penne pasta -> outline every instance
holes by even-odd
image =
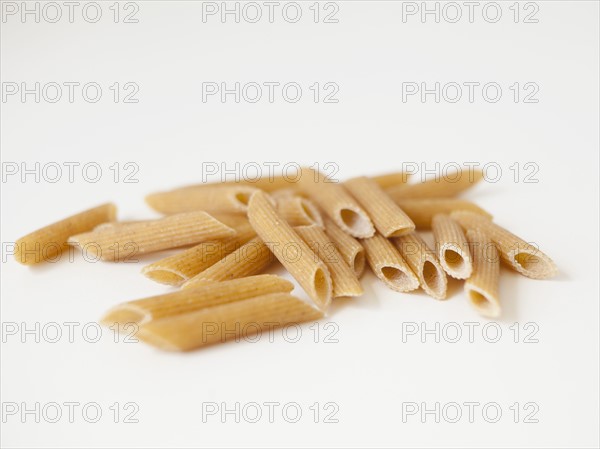
[[[467,210],[473,212],[478,213],[491,219],[491,215],[475,204],[469,201],[449,198],[431,198],[429,199],[399,199],[396,202],[415,224],[417,229],[430,229],[433,217],[437,214],[449,214],[454,211],[459,210]]]
[[[205,212],[199,211],[173,215],[160,219],[147,221],[99,231],[77,234],[70,237],[67,243],[80,246],[85,252],[90,253],[103,260],[126,260],[137,254],[145,254],[162,250],[194,244],[204,241],[227,238],[235,235],[236,231]]]
[[[331,302],[332,288],[331,278],[326,266],[314,253],[298,235],[278,214],[265,193],[258,191],[250,199],[248,211],[248,218],[257,234],[306,292],[320,308],[326,309]]]
[[[155,210],[164,214],[172,214],[202,210],[212,212],[226,212],[233,213],[237,212],[246,213],[248,202],[251,195],[256,189],[252,187],[237,185],[216,185],[214,186],[203,186],[199,188],[186,188],[152,194],[146,197],[147,204]]]
[[[325,230],[327,235],[336,246],[343,259],[353,270],[356,276],[360,277],[364,271],[366,263],[364,247],[357,240],[339,228],[331,219],[324,217]]]
[[[346,181],[344,185],[354,197],[367,212],[376,228],[384,237],[390,237],[399,236],[414,231],[415,225],[412,221],[396,203],[379,187],[375,181],[366,177],[358,177]]]
[[[446,298],[447,290],[447,280],[446,275],[434,253],[426,244],[418,234],[413,232],[413,233],[398,237],[393,240],[400,253],[417,276],[419,280],[420,285],[426,293],[436,299],[441,300]]]
[[[472,274],[472,262],[466,237],[460,225],[446,214],[439,214],[433,217],[432,226],[440,263],[447,274],[457,279],[467,279]]]
[[[368,215],[355,199],[350,195],[342,185],[332,180],[328,179],[317,171],[309,170],[304,170],[298,187],[304,192],[343,230],[354,237],[361,238],[366,238],[374,235],[375,229]]]
[[[148,265],[142,269],[142,273],[149,278],[157,282],[175,286],[179,286],[193,277],[207,269],[231,253],[235,251],[257,235],[254,230],[246,219],[245,222],[236,227],[237,234],[224,240],[216,241],[204,242],[181,252],[165,258]]]
[[[71,235],[90,231],[102,223],[114,221],[116,217],[116,207],[113,203],[108,203],[82,212],[37,230],[21,238],[15,242],[15,250],[14,255],[17,261],[26,265],[32,265],[48,260],[56,260],[68,246],[67,242]]]
[[[461,170],[449,175],[439,177],[419,183],[400,185],[388,188],[386,191],[391,198],[396,201],[401,199],[444,198],[450,198],[454,197],[473,186],[483,179],[483,173],[479,170],[473,170],[463,171]]]
[[[238,186],[249,187],[262,190],[269,193],[284,189],[292,189],[296,187],[301,175],[301,168],[297,166],[298,170],[298,174],[271,175],[254,179],[242,179],[235,181],[214,182],[190,185],[179,188],[180,189],[210,189],[217,186]]]
[[[270,265],[275,258],[269,249],[260,238],[256,237],[246,243],[235,251],[227,255],[222,259],[203,271],[191,278],[181,286],[183,289],[197,286],[204,283],[217,282],[246,277],[260,273]]]
[[[348,266],[334,244],[321,227],[314,225],[309,226],[299,226],[294,229],[311,249],[312,249],[325,264],[330,272],[333,286],[333,298],[363,295],[363,289],[353,269]]]
[[[489,318],[496,318],[500,316],[501,311],[498,292],[499,288],[500,266],[500,258],[495,244],[487,237],[485,233],[479,230],[469,229],[467,232],[467,238],[471,246],[471,250],[473,255],[473,273],[466,281],[464,287],[469,304],[475,308],[480,314]]]
[[[558,271],[556,266],[550,257],[549,257],[533,245],[527,242],[486,218],[472,212],[458,211],[451,214],[451,217],[457,221],[464,229],[479,229],[485,233],[497,246],[502,260],[509,266],[518,272],[528,277],[536,279],[546,279],[555,276]]]
[[[410,173],[402,172],[395,172],[382,175],[375,176],[371,178],[378,184],[380,188],[384,189],[395,186],[407,183],[407,182],[411,175]]]
[[[296,195],[292,194],[288,191],[273,192],[272,196],[275,200],[277,205],[277,211],[281,217],[285,219],[292,227],[298,226],[317,225],[323,227],[323,221],[320,213],[316,207],[309,199]]]
[[[143,341],[164,350],[177,351],[186,351],[200,348],[208,345],[232,340],[240,341],[240,337],[252,341],[251,336],[260,334],[264,331],[270,331],[274,328],[322,318],[323,312],[309,304],[287,293],[275,293],[207,308],[193,312],[152,321],[141,326],[138,331],[137,336]]]
[[[419,281],[409,266],[389,240],[379,234],[376,234],[372,237],[362,241],[368,263],[375,275],[381,280],[390,288],[396,291],[403,292],[413,291],[419,287]]]
[[[293,284],[279,276],[271,275],[260,275],[216,283],[212,283],[170,293],[127,302],[120,304],[108,311],[101,321],[105,325],[109,326],[115,323],[122,325],[129,323],[135,323],[139,325],[155,320],[176,315],[185,314],[204,308],[208,308],[267,294],[281,292],[288,293],[293,290]]]

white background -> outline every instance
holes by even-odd
[[[398,294],[386,289],[370,273],[363,277],[364,297],[337,301],[319,326],[319,343],[307,324],[298,343],[288,343],[278,331],[271,343],[265,335],[258,343],[230,343],[187,354],[164,353],[143,344],[114,343],[109,329],[96,344],[85,342],[79,329],[119,302],[170,291],[140,275],[141,266],[163,256],[146,257],[137,264],[86,263],[78,253],[73,260],[31,268],[20,266],[2,248],[1,319],[5,323],[81,323],[71,344],[66,335],[55,344],[3,333],[1,400],[31,407],[37,402],[98,402],[104,414],[98,423],[86,423],[78,408],[73,424],[64,416],[58,423],[36,422],[33,416],[3,416],[1,444],[7,447],[297,447],[301,446],[508,447],[598,447],[598,4],[594,2],[538,2],[537,23],[514,23],[510,3],[501,3],[503,18],[489,24],[477,9],[472,24],[465,17],[456,24],[411,16],[403,23],[401,2],[338,2],[337,23],[314,23],[310,3],[302,3],[303,16],[296,24],[286,22],[278,9],[273,23],[221,22],[217,15],[203,23],[201,2],[138,2],[137,23],[113,23],[112,2],[102,3],[103,18],[92,25],[77,10],[72,24],[65,17],[57,23],[4,15],[1,34],[2,83],[99,82],[104,92],[98,103],[87,103],[77,91],[74,103],[10,96],[1,103],[1,142],[3,170],[11,163],[98,163],[104,171],[99,183],[86,182],[78,169],[71,184],[65,171],[58,182],[15,175],[2,180],[1,238],[3,245],[41,226],[105,201],[117,202],[120,220],[155,217],[142,201],[146,193],[202,180],[203,163],[291,162],[306,164],[336,162],[339,178],[399,170],[404,162],[439,163],[492,162],[503,168],[500,180],[481,184],[466,196],[492,212],[500,223],[538,245],[556,261],[561,275],[550,281],[533,281],[503,269],[501,282],[502,336],[497,343],[487,343],[480,332],[484,321],[467,306],[461,285],[452,282],[450,300],[440,303],[420,293]],[[217,96],[202,102],[202,82],[266,82],[298,82],[303,88],[302,100],[292,104],[277,96],[274,103],[221,102]],[[499,82],[504,95],[494,104],[476,94],[473,102],[421,101],[417,95],[402,102],[402,83],[469,82]],[[203,421],[202,404],[299,403],[304,414],[298,423],[287,423],[278,407],[273,424],[265,416],[255,424],[216,415]],[[425,403],[428,408],[452,402],[499,403],[504,414],[498,423],[487,423],[478,407],[472,424],[465,415],[457,424],[430,416],[402,416],[403,402]],[[403,335],[403,322],[431,328],[457,322],[466,334],[456,343]],[[137,402],[139,423],[114,423],[110,405]],[[113,102],[112,83],[137,83],[139,103]],[[338,103],[315,103],[309,85],[336,82]],[[514,102],[511,84],[537,83],[537,103]],[[111,164],[137,163],[136,183],[115,182]],[[338,404],[337,423],[324,423],[323,406],[330,401]],[[523,423],[523,405],[536,402],[538,423]],[[338,343],[324,343],[326,322],[336,323]],[[527,162],[538,164],[537,183],[524,182]],[[526,323],[535,323],[537,343],[524,343]],[[470,344],[464,322],[481,323]],[[309,407],[317,401],[321,407],[317,424]],[[510,406],[517,401],[522,411],[517,424]],[[517,180],[510,167],[517,162],[522,169]],[[513,322],[522,332],[514,343]]]

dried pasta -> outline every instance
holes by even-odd
[[[380,188],[384,189],[395,186],[399,185],[406,184],[411,175],[410,173],[402,172],[394,172],[375,176],[371,178],[378,184]]]
[[[354,238],[338,227],[331,219],[324,217],[324,222],[326,234],[336,246],[343,259],[353,270],[356,276],[360,277],[364,271],[366,264],[365,252],[363,246]]]
[[[490,214],[472,202],[464,200],[448,198],[433,198],[429,199],[399,199],[396,202],[415,224],[416,228],[425,230],[430,229],[433,217],[437,214],[448,214],[454,211],[461,210],[466,210],[478,213],[489,218],[493,218]]]
[[[313,203],[308,199],[288,191],[279,191],[272,194],[277,204],[277,211],[281,217],[285,219],[292,227],[298,226],[313,225],[323,226],[323,220],[319,211]]]
[[[388,188],[386,191],[395,201],[402,199],[433,198],[449,198],[454,197],[473,186],[483,179],[483,173],[479,170],[461,171],[448,175],[434,178],[420,183],[400,185]]]
[[[471,275],[473,267],[470,253],[466,237],[460,225],[446,214],[439,214],[433,217],[432,226],[440,263],[447,274],[457,279],[466,279]]]

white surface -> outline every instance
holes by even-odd
[[[338,163],[340,178],[393,171],[404,162],[496,162],[504,169],[500,182],[482,184],[468,194],[517,234],[534,241],[557,262],[561,274],[552,281],[535,281],[502,271],[502,339],[488,344],[477,331],[474,343],[409,339],[402,343],[402,323],[485,323],[467,305],[459,283],[448,302],[437,302],[421,293],[399,295],[381,286],[370,273],[363,280],[366,294],[358,299],[337,302],[320,326],[322,341],[326,322],[336,322],[338,344],[315,343],[308,324],[298,344],[287,343],[278,332],[273,341],[231,343],[184,355],[163,353],[142,344],[113,343],[107,329],[98,343],[88,343],[77,332],[73,344],[65,336],[57,343],[21,341],[3,331],[1,366],[2,403],[98,402],[104,414],[99,423],[86,423],[78,413],[70,424],[65,416],[56,424],[3,415],[1,443],[7,447],[286,447],[290,446],[519,447],[598,447],[598,4],[594,2],[539,2],[538,24],[515,24],[508,18],[492,25],[479,18],[472,24],[402,22],[401,3],[340,2],[339,24],[316,24],[307,19],[292,25],[279,18],[273,23],[202,23],[200,2],[139,2],[138,24],[99,22],[22,23],[10,17],[2,26],[2,82],[97,81],[106,91],[101,102],[22,103],[12,97],[2,104],[2,162],[98,162],[106,173],[98,183],[85,182],[76,170],[76,182],[20,182],[15,176],[2,183],[2,242],[9,242],[34,229],[101,202],[115,200],[122,220],[155,216],[143,203],[144,194],[201,179],[202,162],[257,162]],[[77,253],[74,263],[63,262],[34,268],[21,267],[10,258],[2,263],[1,310],[2,323],[94,322],[113,304],[169,290],[142,277],[139,268],[159,255],[137,264],[85,263]],[[201,82],[300,82],[306,93],[299,103],[202,103]],[[499,103],[402,102],[401,82],[499,82],[506,92]],[[502,406],[503,418],[493,425],[476,413],[474,422],[421,422],[417,416],[402,420],[402,402],[428,403],[496,402]],[[270,402],[300,403],[304,417],[296,424],[286,422],[278,411],[272,424],[266,417],[254,424],[211,416],[203,423],[202,403]],[[507,88],[515,82],[536,82],[540,87],[538,104],[513,103]],[[107,88],[116,81],[139,84],[138,104],[112,103]],[[307,87],[316,81],[339,84],[338,104],[313,103]],[[109,165],[132,161],[139,165],[138,183],[112,182]],[[139,424],[113,423],[110,404],[137,402]],[[510,165],[537,162],[539,183],[513,182]],[[538,403],[537,423],[514,423],[510,404]],[[338,403],[337,423],[314,423],[311,404]],[[538,343],[523,344],[523,328],[529,321],[539,326]],[[509,326],[516,322],[521,329],[520,343],[515,343]]]

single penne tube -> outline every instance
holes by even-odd
[[[236,226],[237,235],[218,241],[203,242],[193,247],[145,266],[142,270],[143,274],[154,281],[161,283],[175,286],[179,286],[190,279],[207,269],[231,253],[235,251],[250,240],[256,236],[256,233],[247,220],[244,224]]]
[[[432,223],[432,227],[439,259],[441,265],[447,274],[457,279],[467,279],[471,274],[473,269],[472,262],[467,239],[460,225],[446,214],[439,214],[433,217]]]
[[[475,308],[480,314],[489,318],[496,318],[500,316],[501,310],[498,292],[499,288],[500,266],[500,258],[495,244],[487,237],[485,233],[479,230],[469,229],[466,235],[471,247],[471,251],[473,255],[473,273],[465,282],[464,287],[469,304]]]
[[[358,177],[346,181],[344,185],[354,197],[367,212],[376,228],[384,237],[392,237],[399,236],[414,231],[415,225],[412,221],[400,207],[380,188],[374,180],[366,177]]]
[[[346,263],[334,244],[322,228],[316,225],[309,226],[297,226],[294,229],[311,249],[312,249],[325,264],[330,272],[333,285],[333,298],[342,297],[359,296],[363,294],[363,290],[360,282],[353,269]]]
[[[147,221],[115,228],[72,235],[69,239],[68,243],[79,246],[86,252],[104,260],[130,260],[134,255],[151,253],[162,250],[196,244],[200,242],[226,238],[236,235],[236,230],[226,225],[205,212],[198,211],[173,215],[160,219]]]
[[[110,202],[82,212],[37,230],[21,238],[15,242],[14,255],[17,261],[26,265],[31,265],[46,261],[56,260],[68,246],[68,239],[74,234],[82,233],[90,231],[102,223],[114,221],[116,217],[116,206]]]
[[[317,320],[323,317],[323,312],[306,302],[287,293],[274,293],[212,307],[206,308],[193,312],[151,321],[141,326],[136,335],[140,340],[164,350],[175,351],[186,351],[200,348],[209,345],[226,341],[256,338],[265,331],[269,332],[274,328],[309,321]]]
[[[308,195],[313,202],[324,212],[343,230],[354,237],[361,238],[367,238],[374,235],[375,229],[371,220],[366,212],[360,205],[346,190],[344,186],[334,180],[329,179],[317,171],[311,170],[304,170],[299,184],[299,188]]]
[[[366,264],[365,252],[363,246],[354,238],[338,227],[331,219],[324,217],[324,222],[326,234],[336,246],[343,259],[353,270],[356,276],[360,277],[364,271]]]
[[[368,263],[375,275],[381,280],[390,288],[396,291],[403,292],[413,291],[419,287],[419,280],[407,263],[389,240],[379,234],[376,234],[372,237],[361,241],[363,245]]]
[[[410,178],[411,174],[406,172],[393,172],[385,174],[376,176],[371,178],[383,189],[407,183],[409,178]]]
[[[326,266],[315,254],[289,224],[278,215],[268,196],[264,192],[258,191],[253,194],[250,200],[248,210],[248,218],[257,234],[306,292],[321,309],[326,309],[331,302],[332,290],[332,284],[330,275]]]
[[[245,277],[261,273],[273,262],[275,258],[267,246],[260,238],[256,237],[234,251],[190,279],[182,285],[182,288],[191,288],[205,283],[218,282]]]
[[[271,196],[275,199],[277,206],[277,211],[281,217],[285,219],[291,227],[314,225],[323,226],[323,220],[320,213],[314,204],[308,199],[298,195],[290,194],[289,190],[274,192]]]
[[[435,198],[450,198],[454,197],[473,186],[483,179],[483,173],[479,170],[461,170],[454,173],[443,176],[436,176],[435,178],[419,183],[399,185],[386,189],[386,191],[391,198],[396,201],[400,199]]]
[[[122,325],[129,323],[143,324],[150,321],[176,315],[189,313],[204,308],[208,308],[223,304],[242,300],[266,294],[281,292],[290,293],[293,289],[292,283],[276,275],[258,275],[224,282],[212,283],[170,293],[122,303],[108,311],[101,321],[105,325],[109,326],[115,323]]]
[[[278,190],[295,188],[301,175],[302,168],[299,166],[296,174],[291,169],[289,173],[278,175],[271,175],[248,179],[245,178],[234,181],[212,182],[200,184],[195,184],[181,187],[178,189],[209,189],[218,186],[242,186],[254,188],[262,190],[266,192],[273,192]]]
[[[489,213],[470,201],[448,198],[427,198],[425,199],[399,199],[396,202],[415,224],[416,228],[425,230],[430,229],[433,217],[437,214],[449,214],[454,211],[461,210],[466,210],[478,213],[491,219],[492,217]]]
[[[246,212],[249,198],[256,189],[252,187],[237,185],[215,185],[210,187],[206,186],[199,188],[187,188],[157,193],[146,196],[146,201],[148,205],[158,212],[165,214],[171,214],[195,211],[200,210],[211,212]]]
[[[465,211],[452,212],[450,216],[458,222],[464,229],[481,229],[497,246],[502,260],[510,267],[520,273],[528,277],[536,279],[546,279],[555,276],[558,270],[553,260],[535,246],[529,243],[488,219],[478,214]]]
[[[392,239],[401,254],[418,278],[421,288],[429,295],[436,299],[441,300],[446,298],[447,290],[447,277],[437,258],[434,253],[417,233],[415,232]]]

